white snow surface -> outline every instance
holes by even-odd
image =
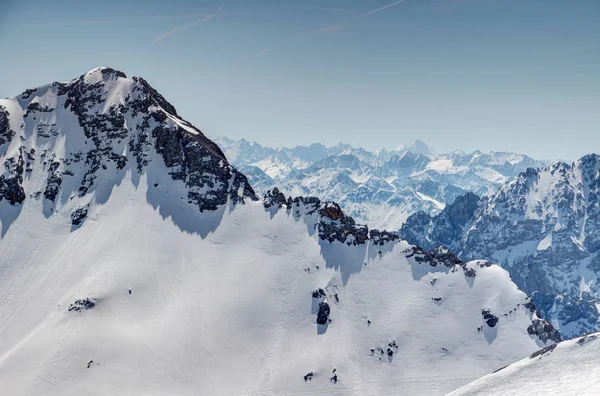
[[[557,344],[555,349],[550,348],[540,351],[539,355],[526,358],[496,372],[483,377],[453,392],[448,396],[485,395],[579,395],[600,395],[600,385],[597,380],[600,375],[600,333],[594,333],[589,335],[573,339]]]
[[[151,191],[143,176],[137,188],[126,176],[105,204],[92,206],[90,217],[79,230],[72,231],[68,215],[60,211],[45,219],[38,200],[26,200],[20,215],[1,239],[0,380],[6,395],[120,394],[202,394],[219,395],[346,394],[381,395],[391,391],[415,394],[442,394],[539,348],[534,339],[525,333],[531,314],[523,308],[508,318],[500,316],[526,300],[501,267],[477,268],[476,278],[466,278],[463,272],[414,263],[404,252],[408,246],[404,241],[383,247],[365,245],[354,247],[321,241],[308,233],[314,224],[294,219],[282,209],[273,217],[258,203],[201,215],[177,199],[171,201],[166,193],[157,209],[146,201]],[[332,322],[326,330],[315,325],[311,291],[320,287],[339,295],[340,303],[332,303]],[[400,346],[392,363],[369,356],[369,350],[392,340]],[[498,326],[478,333],[482,308],[489,308],[501,317]],[[68,313],[68,305],[84,297],[96,302],[95,309]],[[180,214],[177,221],[160,215],[164,208]],[[328,381],[334,366],[341,381],[334,385]],[[311,370],[316,376],[306,384],[301,377]],[[432,297],[442,297],[441,303],[433,303]]]

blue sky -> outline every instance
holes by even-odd
[[[213,137],[223,135],[254,140],[263,144],[291,146],[319,141],[328,145],[343,142],[372,149],[391,148],[421,138],[438,151],[505,150],[523,152],[539,158],[573,159],[591,151],[600,152],[600,0],[407,0],[395,3],[391,0],[285,0],[161,1],[1,0],[0,5],[0,97],[13,96],[32,86],[77,77],[95,66],[108,65],[131,75],[142,75],[178,109],[179,114]]]

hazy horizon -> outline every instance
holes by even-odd
[[[0,66],[0,96],[14,96],[33,86],[75,78],[96,66],[107,65],[132,75],[142,76],[179,110],[180,114],[208,135],[248,139],[272,146],[308,145],[317,141],[329,146],[341,142],[372,150],[394,147],[420,138],[437,151],[512,151],[538,158],[576,159],[600,145],[600,3],[589,1],[430,0],[378,1],[282,1],[254,0],[145,2],[143,8],[132,2],[106,1],[101,7],[72,0],[56,1],[33,0],[25,2],[10,1],[0,4],[0,52],[6,54]]]

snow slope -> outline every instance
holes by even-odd
[[[224,394],[382,394],[391,391],[440,395],[538,348],[540,341],[525,332],[533,314],[523,306],[527,297],[516,288],[505,271],[496,266],[479,268],[477,263],[468,264],[478,272],[474,279],[444,266],[432,267],[406,258],[409,245],[400,241],[381,247],[368,244],[356,246],[321,241],[310,234],[312,223],[281,210],[272,217],[259,203],[203,214],[165,196],[154,209],[147,197],[153,190],[143,176],[137,188],[126,177],[104,205],[97,206],[82,227],[73,231],[68,214],[57,212],[48,220],[42,214],[40,201],[27,201],[19,217],[2,240],[2,307],[0,311],[0,380],[6,394]],[[332,307],[332,323],[326,328],[316,325],[311,291],[325,287]],[[370,356],[370,349],[395,340],[400,348],[391,362]],[[83,312],[67,312],[70,303],[90,297],[97,307]],[[486,307],[501,318],[495,328],[483,324],[481,310]],[[164,206],[186,218],[182,221],[160,215]],[[328,381],[334,366],[341,381],[336,385]],[[307,384],[302,378],[310,370],[316,376]],[[331,295],[337,292],[339,304]]]
[[[465,395],[547,395],[551,394],[570,395],[599,395],[600,388],[597,379],[600,375],[600,333],[593,333],[588,335],[569,340],[543,349],[520,361],[510,365],[471,383],[450,394],[454,396]]]
[[[0,153],[5,167],[0,175],[0,379],[3,395],[197,394],[218,395],[386,394],[391,393],[442,394],[554,341],[538,329],[541,322],[531,302],[502,269],[485,261],[462,262],[447,250],[424,251],[398,239],[395,234],[369,230],[341,212],[339,206],[312,198],[289,199],[274,193],[258,203],[245,177],[229,164],[219,148],[176,114],[175,109],[143,80],[108,68],[97,68],[70,82],[50,84],[0,102]],[[326,300],[332,322],[315,323]]]

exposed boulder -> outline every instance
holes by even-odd
[[[482,312],[483,319],[489,327],[495,327],[498,322],[499,318],[494,315],[493,315],[489,309],[482,309],[481,314]]]
[[[279,208],[286,204],[287,202],[285,195],[275,186],[272,190],[268,190],[265,194],[263,199],[263,203],[265,208],[275,207]]]
[[[69,305],[68,310],[69,311],[81,311],[82,309],[87,310],[94,308],[96,304],[91,300],[88,298],[85,299],[77,300],[73,303]]]
[[[319,310],[317,316],[317,323],[321,325],[327,324],[330,313],[330,307],[327,301],[325,300],[319,304]]]
[[[527,329],[528,334],[537,336],[543,343],[550,341],[557,343],[562,341],[560,334],[551,324],[544,320],[538,319],[534,319],[531,324]]]
[[[56,197],[58,194],[63,180],[61,171],[59,169],[60,163],[55,161],[50,164],[48,171],[48,175],[46,187],[44,193],[45,198],[51,201],[55,201]]]
[[[88,207],[86,206],[82,206],[78,208],[71,214],[71,221],[74,226],[76,226],[80,224],[84,221],[87,216],[88,212]]]
[[[399,233],[395,232],[391,232],[384,230],[381,231],[377,229],[371,229],[369,232],[369,238],[373,244],[381,246],[387,243],[400,239]]]
[[[321,209],[320,214],[321,216],[329,218],[333,220],[341,220],[344,216],[344,214],[340,207],[337,203],[331,202],[326,202],[323,208]]]

